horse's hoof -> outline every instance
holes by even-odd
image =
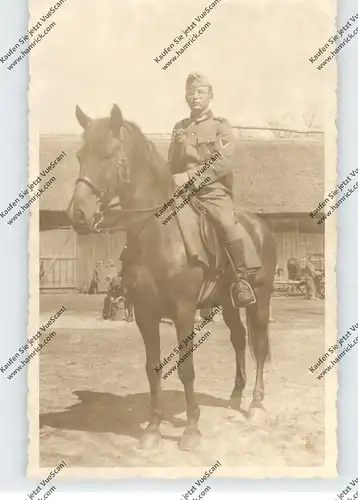
[[[229,408],[234,409],[232,410],[240,411],[241,409],[241,397],[233,397],[231,396],[229,404]]]
[[[201,440],[201,435],[199,431],[193,432],[185,432],[184,430],[184,433],[181,438],[178,445],[179,449],[183,451],[193,451],[197,450],[200,446]]]
[[[158,448],[160,444],[161,438],[160,434],[151,432],[149,433],[145,433],[141,438],[139,442],[139,448],[143,450],[154,449]]]
[[[241,391],[236,390],[234,389],[230,397],[229,408],[239,411],[240,411],[241,407],[241,399],[242,399],[241,395]]]
[[[255,405],[251,405],[248,412],[248,419],[252,422],[256,424],[267,424],[269,420],[269,416],[267,412],[261,403],[259,404],[256,403]]]

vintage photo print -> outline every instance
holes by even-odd
[[[23,369],[28,369],[28,475],[43,477],[62,463],[61,477],[193,477],[193,489],[189,496],[210,484],[210,477],[332,477],[337,475],[337,367],[342,356],[355,344],[353,330],[338,340],[336,320],[336,213],[356,187],[355,172],[337,186],[336,120],[336,55],[348,44],[358,27],[357,13],[337,27],[335,1],[282,0],[130,1],[30,0],[30,28],[4,56],[10,72],[28,60],[30,71],[29,108],[29,183],[2,214],[11,227],[27,209],[31,214],[29,244],[30,282],[28,343],[3,364],[2,370],[10,381]]]

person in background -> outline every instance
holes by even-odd
[[[119,271],[116,276],[109,278],[109,284],[107,293],[104,299],[104,302],[102,314],[103,319],[110,319],[112,310],[113,302],[121,296],[124,297],[124,290],[122,284],[122,280]]]
[[[99,273],[100,268],[102,264],[102,262],[97,262],[95,267],[90,285],[88,290],[88,294],[94,294],[94,293],[98,294]]]
[[[313,300],[319,299],[317,295],[320,290],[320,286],[321,272],[315,267],[314,260],[312,256],[308,256],[306,260],[306,265],[304,271],[306,278],[307,283],[309,290],[309,298]]]
[[[276,268],[275,277],[277,277],[277,279],[281,279],[283,276],[283,269],[277,265]]]

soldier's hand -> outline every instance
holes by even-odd
[[[174,178],[175,183],[177,186],[181,186],[183,184],[188,181],[189,177],[187,173],[185,172],[183,173],[178,173],[173,176]]]

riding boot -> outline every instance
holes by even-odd
[[[244,251],[243,242],[240,238],[225,245],[234,269],[234,280],[230,288],[231,299],[235,309],[246,307],[255,303],[256,299],[255,295],[250,285],[247,280],[247,270],[244,259]]]

